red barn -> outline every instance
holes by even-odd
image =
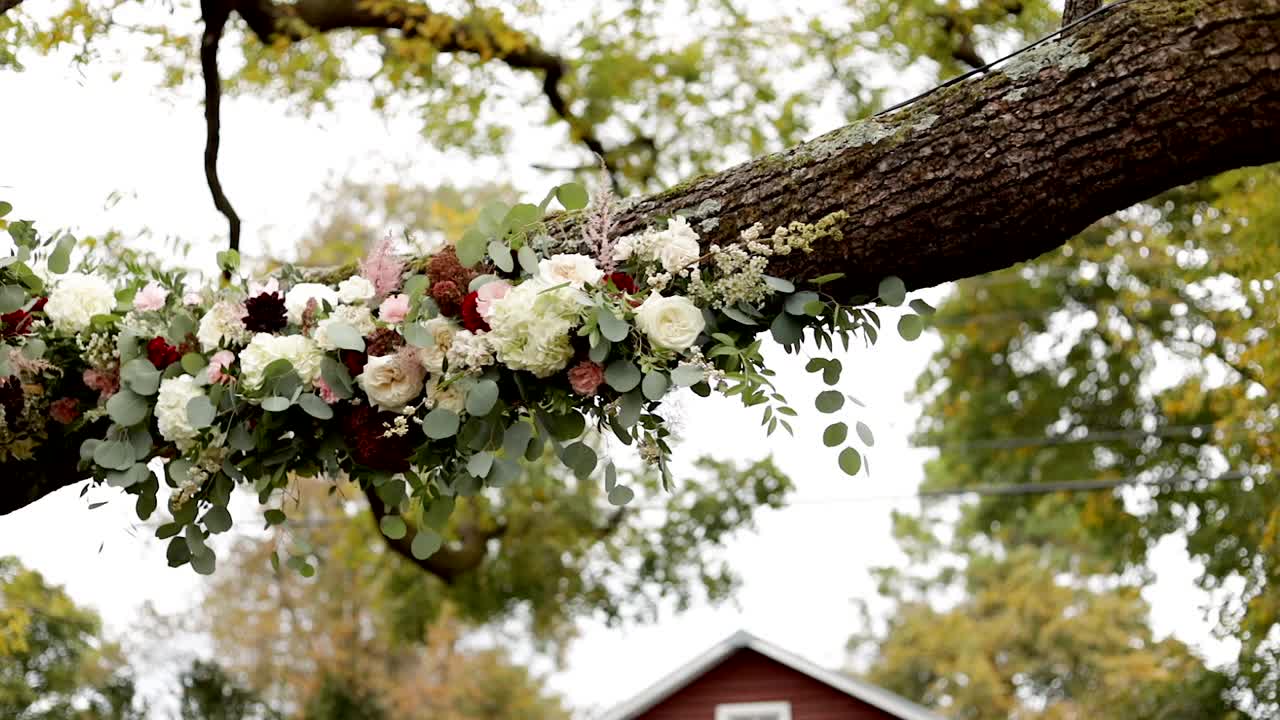
[[[664,678],[635,697],[609,711],[600,720],[945,720],[940,716],[893,693],[843,674],[822,668],[741,630]]]

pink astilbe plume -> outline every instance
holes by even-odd
[[[598,266],[606,275],[615,271],[614,248],[616,241],[616,228],[617,222],[614,216],[616,197],[612,190],[612,183],[607,170],[602,161],[598,187],[593,201],[586,211],[586,217],[583,226],[583,238],[587,245],[595,254]]]
[[[359,264],[359,274],[370,281],[375,289],[375,298],[384,298],[400,289],[403,282],[404,262],[394,254],[392,237],[388,234],[371,248],[368,254]]]

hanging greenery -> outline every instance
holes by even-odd
[[[764,273],[772,256],[808,252],[813,241],[838,236],[838,213],[812,225],[746,229],[735,246],[703,248],[687,217],[659,218],[644,232],[619,237],[613,231],[613,198],[606,192],[589,208],[586,189],[572,183],[555,187],[540,204],[489,205],[465,235],[419,259],[403,260],[388,237],[375,245],[353,275],[321,278],[288,266],[262,284],[244,277],[234,250],[217,256],[225,279],[217,289],[196,287],[181,273],[147,269],[119,288],[104,276],[70,271],[74,238],[66,233],[43,239],[29,222],[8,223],[17,253],[0,261],[0,406],[0,460],[28,460],[53,428],[94,431],[79,449],[85,475],[138,496],[138,517],[154,513],[161,480],[169,485],[172,520],[158,527],[171,563],[209,574],[217,563],[206,539],[233,526],[227,507],[233,487],[251,486],[268,506],[294,475],[346,476],[375,492],[392,512],[380,519],[383,534],[401,540],[413,526],[412,553],[421,560],[437,551],[455,498],[510,484],[548,448],[580,479],[600,474],[610,503],[623,506],[635,496],[586,433],[611,434],[659,469],[669,485],[670,433],[662,402],[674,388],[687,387],[703,397],[716,390],[762,410],[765,432],[794,431],[790,419],[799,413],[776,388],[761,349],[764,330],[789,351],[798,351],[807,329],[828,351],[857,337],[874,344],[881,324],[871,303],[904,304],[905,286],[895,277],[882,282],[878,297],[847,305],[822,291],[839,273],[811,279],[802,287]],[[822,435],[843,471],[854,476],[864,465],[844,423],[835,421]],[[554,200],[566,211],[584,213],[580,238],[555,240],[545,233],[544,215]],[[843,368],[836,358],[815,358],[806,366],[835,388]],[[833,414],[855,399],[831,388],[815,397],[816,410]],[[920,335],[920,315],[906,314],[897,325],[906,339]],[[855,435],[868,446],[874,439],[861,423]],[[287,520],[278,507],[265,515],[272,524]],[[922,301],[912,301],[916,313],[933,312]]]

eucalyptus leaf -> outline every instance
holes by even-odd
[[[297,404],[309,415],[317,419],[324,420],[328,420],[334,417],[333,409],[319,397],[313,393],[302,393],[297,400]]]
[[[426,560],[437,552],[443,544],[443,535],[430,528],[419,528],[411,544],[411,553],[417,560]]]
[[[585,479],[593,472],[598,461],[598,456],[591,447],[582,442],[575,442],[566,446],[560,456],[561,461],[574,472],[578,479]]]
[[[754,326],[759,324],[756,320],[739,309],[732,306],[726,306],[720,310],[724,315],[741,324],[750,326]]]
[[[862,458],[860,453],[855,449],[851,447],[847,447],[839,454],[839,465],[842,471],[851,476],[857,475],[862,465]]]
[[[887,305],[896,307],[902,305],[906,297],[906,290],[904,282],[899,278],[895,276],[889,276],[881,281],[878,288],[879,298]]]
[[[792,315],[806,315],[805,307],[808,303],[821,300],[819,296],[816,292],[810,291],[801,291],[790,296],[785,303],[785,308],[786,312]]]
[[[487,250],[489,256],[493,261],[494,265],[504,272],[513,272],[514,266],[510,247],[502,241],[495,240],[488,243]]]
[[[705,379],[706,373],[704,369],[700,366],[686,363],[678,365],[671,373],[671,380],[676,386],[687,387],[694,385]]]
[[[776,342],[783,345],[793,345],[800,342],[803,338],[803,326],[789,314],[783,313],[776,317],[770,327],[771,335]]]
[[[117,424],[126,427],[132,426],[142,422],[147,416],[149,407],[143,397],[128,389],[121,389],[113,395],[106,403],[106,409],[109,417]]]
[[[517,254],[517,258],[522,269],[526,273],[530,275],[537,275],[539,271],[539,259],[535,251],[529,245],[523,245],[519,250]]]
[[[626,322],[616,317],[610,309],[606,308],[599,308],[596,314],[599,327],[604,337],[611,342],[622,342],[629,334],[630,328]]]
[[[186,373],[194,376],[202,369],[207,366],[207,362],[204,356],[198,353],[190,352],[183,355],[180,363],[182,368]]]
[[[428,438],[438,440],[452,437],[457,434],[460,422],[458,414],[452,411],[442,408],[435,408],[425,416],[423,422],[423,430]]]
[[[629,503],[634,497],[634,492],[630,487],[623,485],[618,485],[608,492],[608,499],[611,504],[615,506],[623,506]]]
[[[823,436],[823,442],[828,447],[835,447],[844,443],[848,436],[848,427],[846,423],[842,422],[838,422],[830,425],[825,429]]]
[[[509,458],[500,457],[495,459],[492,468],[488,477],[488,484],[493,487],[499,488],[504,487],[519,478],[521,474],[521,470],[520,466],[516,461]]]
[[[488,379],[483,379],[476,383],[467,394],[465,403],[466,411],[473,416],[482,417],[487,415],[495,408],[499,395],[499,387],[495,381]]]
[[[0,287],[0,313],[7,313],[14,312],[21,309],[25,304],[27,300],[27,292],[23,287],[16,285],[4,285]]]
[[[656,401],[662,398],[667,391],[669,384],[666,375],[659,371],[655,370],[645,374],[642,384],[642,390],[645,397],[652,401]]]
[[[71,254],[76,242],[75,237],[69,234],[64,234],[59,239],[54,249],[48,259],[47,266],[49,271],[54,274],[65,274],[70,268],[70,264]]]
[[[340,322],[329,321],[325,326],[325,331],[330,342],[338,348],[360,352],[365,350],[365,342],[359,331],[349,324]]]
[[[483,451],[470,456],[466,465],[467,471],[475,477],[482,479],[487,477],[493,465],[494,457],[493,452]]]
[[[407,535],[407,526],[403,519],[397,515],[387,515],[382,517],[379,523],[381,532],[387,537],[394,540],[402,539]]]
[[[414,322],[404,324],[402,333],[407,343],[415,347],[424,348],[429,348],[435,345],[434,337],[426,327],[420,323]]]
[[[897,327],[899,334],[904,340],[913,341],[919,338],[923,330],[923,324],[922,319],[919,315],[909,314],[901,317],[898,322]]]
[[[870,447],[874,445],[874,435],[869,426],[862,422],[857,422],[855,427],[858,435],[864,444]]]
[[[827,390],[818,394],[815,400],[815,406],[820,412],[827,413],[834,413],[840,410],[843,406],[846,398],[840,392],[833,390]]]
[[[429,527],[439,531],[443,530],[456,505],[454,497],[440,497],[432,500],[424,509],[422,518],[424,523]]]
[[[188,422],[193,429],[199,430],[209,427],[213,422],[216,416],[216,409],[208,397],[203,394],[192,398],[187,404],[186,410]]]
[[[121,368],[121,382],[134,392],[140,395],[149,396],[157,392],[162,376],[160,371],[145,357],[137,357],[125,363]]]
[[[487,248],[486,233],[478,228],[471,228],[464,233],[454,246],[460,263],[467,267],[472,267],[483,259]]]
[[[262,400],[261,407],[265,412],[283,412],[289,409],[293,403],[288,397],[272,396]]]
[[[211,507],[202,520],[209,533],[214,534],[225,532],[231,529],[233,522],[232,518],[226,507],[219,506]]]
[[[605,381],[615,390],[622,393],[628,392],[641,383],[642,376],[640,371],[632,361],[619,359],[613,362],[605,370]]]
[[[533,427],[528,423],[517,419],[505,431],[502,445],[504,454],[508,457],[514,459],[523,456],[533,435]]]
[[[764,274],[763,279],[767,286],[777,292],[784,293],[791,293],[795,291],[795,285],[790,281],[780,278]]]
[[[575,183],[569,183],[558,186],[555,190],[556,198],[566,210],[571,211],[580,210],[586,207],[589,201],[589,196],[587,191],[582,185]]]

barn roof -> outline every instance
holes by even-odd
[[[796,671],[904,720],[945,720],[942,716],[889,691],[853,677],[824,668],[763,640],[745,631],[738,631],[632,698],[605,713],[599,720],[632,720],[691,683],[739,650],[750,649]]]

